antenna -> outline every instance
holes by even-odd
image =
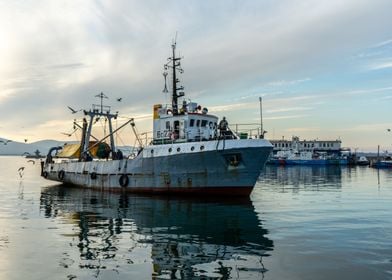
[[[101,110],[100,113],[103,113],[103,98],[109,99],[108,98],[102,91],[101,93],[95,96],[96,97],[100,98],[101,99],[100,106]]]
[[[168,73],[165,71],[164,73],[163,71],[163,75],[164,77],[165,83],[163,91],[163,93],[168,93],[167,84],[167,77]]]
[[[177,37],[178,31],[176,31],[174,40],[173,44],[176,45]]]
[[[181,64],[180,60],[183,58],[179,57],[176,57],[176,53],[175,51],[176,49],[177,31],[175,37],[171,46],[172,48],[172,56],[168,58],[168,60],[166,64],[164,64],[164,73],[163,73],[165,80],[165,87],[163,91],[164,93],[168,92],[167,89],[167,82],[166,78],[168,73],[168,70],[172,71],[172,107],[173,115],[178,115],[178,97],[182,97],[186,94],[183,92],[184,88],[183,86],[179,86],[177,85],[180,81],[177,77],[177,71],[180,75],[184,72],[182,68],[181,69]]]

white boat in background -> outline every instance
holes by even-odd
[[[293,137],[291,141],[284,140],[281,142],[271,141],[274,146],[274,151],[268,162],[269,164],[282,165],[345,165],[349,164],[349,157],[350,153],[349,149],[341,149],[341,140],[331,141],[308,141],[304,140],[300,141],[298,137]]]
[[[348,165],[348,158],[344,156],[337,157],[337,156],[326,155],[325,153],[320,153],[304,151],[298,152],[300,151],[285,150],[287,151],[279,151],[273,156],[269,159],[268,163],[278,165]]]
[[[367,158],[366,156],[360,156],[357,161],[357,165],[366,166],[370,164],[370,162]]]

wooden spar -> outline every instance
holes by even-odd
[[[83,124],[82,131],[81,144],[80,151],[83,151],[84,150],[85,140],[87,128],[87,122],[86,118],[83,118]],[[82,153],[80,153],[79,157],[79,161],[83,160],[82,159]],[[75,121],[74,124],[75,124],[80,127]]]
[[[99,144],[107,138],[111,136],[119,130],[123,128],[125,126],[132,121],[134,120],[132,119],[129,120],[122,125],[116,129],[111,133],[102,138],[103,139],[97,140],[99,141],[95,143],[91,146],[86,149],[86,151],[90,150],[91,149]],[[114,152],[113,150],[112,152]]]
[[[75,122],[74,121],[74,125],[81,129],[82,129],[83,132],[83,127],[78,124]],[[99,141],[99,139],[92,135],[89,136],[91,137],[97,141]]]
[[[136,138],[138,142],[140,147],[144,147],[143,146],[142,142],[139,136],[136,131],[135,124],[133,119],[129,120],[131,121],[131,126]]]

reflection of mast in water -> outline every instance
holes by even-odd
[[[80,258],[79,267],[94,269],[98,272],[103,269],[117,270],[118,266],[140,263],[153,262],[152,274],[186,279],[198,276],[208,277],[212,275],[218,275],[224,279],[247,273],[259,278],[265,271],[261,261],[266,252],[273,249],[273,242],[264,236],[268,231],[262,228],[249,198],[242,202],[220,201],[200,201],[189,199],[132,196],[109,193],[100,193],[78,189],[67,189],[61,186],[44,189],[41,195],[41,208],[46,217],[71,217],[71,224],[77,224],[78,232],[76,244]]]
[[[378,188],[380,188],[380,171],[378,167],[377,170],[377,174],[378,184]]]

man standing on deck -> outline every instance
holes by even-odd
[[[228,122],[227,122],[225,117],[223,117],[223,119],[219,122],[219,126],[218,127],[220,131],[220,138],[225,138],[227,133],[228,126]]]

